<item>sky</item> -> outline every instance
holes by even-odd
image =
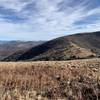
[[[100,31],[100,0],[0,0],[0,40],[37,40],[49,40],[58,37],[71,34],[77,33],[97,31]]]

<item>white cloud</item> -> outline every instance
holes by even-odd
[[[5,8],[6,9],[11,9],[15,11],[16,12],[20,12],[22,9],[23,11],[23,9],[27,4],[32,2],[32,0],[0,0],[0,6]]]
[[[99,30],[100,24],[100,19],[94,20],[93,21],[93,22],[82,25],[75,25],[75,23],[79,21],[84,21],[88,17],[92,17],[96,15],[99,17],[100,16],[99,11],[100,13],[100,7],[97,7],[89,9],[87,8],[90,6],[91,0],[78,0],[82,2],[78,2],[77,0],[78,3],[74,5],[75,0],[0,0],[0,6],[6,9],[12,10],[17,13],[16,14],[16,15],[22,18],[26,18],[26,20],[22,23],[16,23],[10,22],[12,23],[7,22],[0,14],[0,25],[1,29],[0,30],[0,34],[3,33],[5,33],[20,37],[21,33],[22,35],[21,37],[29,39],[31,38],[32,39],[30,36],[33,36],[33,40],[35,36],[39,36],[36,34],[41,34],[45,35],[44,38],[44,39],[49,36],[53,38],[58,36],[63,35],[66,33],[73,33],[87,31],[92,31]],[[27,37],[25,37],[25,34],[30,35]],[[71,2],[74,6],[70,6]],[[8,27],[7,28],[5,31],[4,27]],[[43,37],[40,38],[43,39]],[[60,8],[59,6],[60,4]],[[28,9],[29,8],[31,9]],[[61,8],[63,9],[60,9]],[[56,34],[53,34],[54,33]],[[55,36],[52,36],[53,35]]]

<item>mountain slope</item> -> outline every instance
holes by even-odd
[[[93,32],[91,33],[84,33],[72,35],[62,37],[54,39],[54,40],[49,41],[45,43],[34,47],[29,50],[23,54],[22,54],[18,57],[17,58],[12,55],[5,60],[62,60],[75,59],[84,58],[95,57],[99,55],[100,55],[100,32]],[[13,58],[15,59],[12,59]]]
[[[15,52],[21,54],[25,52],[31,48],[44,42],[42,41],[0,41],[0,60],[1,60],[15,53]]]

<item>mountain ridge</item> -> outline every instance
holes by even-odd
[[[19,60],[62,60],[79,59],[92,57],[96,57],[100,55],[100,31],[96,32],[86,33],[80,33],[72,35],[65,36],[54,39],[46,42],[42,44],[38,45],[34,47],[22,54],[17,58],[12,55],[5,59],[6,60],[16,60],[14,61]],[[13,59],[14,58],[16,59]]]
[[[21,41],[17,40],[19,41],[15,40],[17,41],[13,40],[15,41],[0,41],[0,60],[1,60],[15,53],[16,52],[21,52],[19,53],[24,52],[33,47],[42,43],[44,43],[44,41]]]

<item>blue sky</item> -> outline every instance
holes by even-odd
[[[66,35],[71,34],[82,32],[100,31],[100,0],[0,0],[0,40],[49,40],[58,37]]]

